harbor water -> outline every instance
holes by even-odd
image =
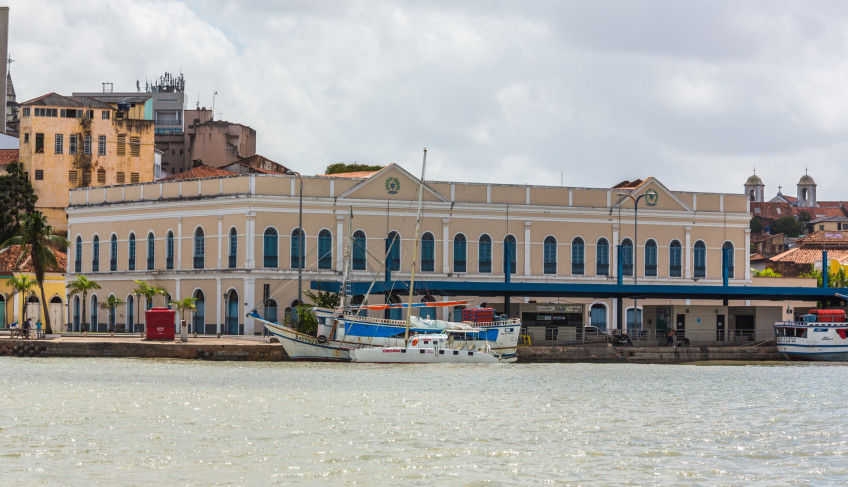
[[[466,485],[470,486],[579,485],[842,485],[848,483],[848,413],[848,377],[842,364],[674,365],[520,364],[431,366],[283,363],[245,363],[131,359],[47,359],[0,357],[0,485]]]

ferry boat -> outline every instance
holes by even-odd
[[[845,311],[840,309],[815,309],[806,314],[801,316],[799,321],[792,321],[778,322],[774,325],[778,352],[787,358],[797,360],[838,361],[848,361],[848,322]]]

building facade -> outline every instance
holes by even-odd
[[[418,179],[395,164],[371,175],[356,177],[303,176],[303,229],[299,230],[299,180],[294,176],[256,174],[72,190],[70,199],[68,279],[82,272],[104,287],[89,299],[103,300],[111,293],[126,301],[123,319],[140,321],[134,280],[145,280],[168,290],[171,298],[197,297],[198,311],[191,316],[191,329],[200,333],[256,334],[263,330],[245,315],[253,309],[280,321],[298,300],[297,285],[299,274],[306,289],[313,280],[340,280],[349,233],[353,280],[368,282],[383,275],[386,260],[394,279],[409,280],[412,262]],[[631,282],[636,271],[640,284],[721,285],[725,258],[730,285],[750,285],[748,210],[746,195],[671,191],[652,178],[624,188],[574,188],[428,181],[424,187],[418,280],[504,281],[507,268],[512,282],[617,284],[621,247],[623,281]],[[510,312],[526,314],[527,333],[542,343],[558,343],[574,333],[578,324],[613,329],[618,320],[661,337],[665,329],[682,326],[690,333],[744,332],[753,339],[755,330],[770,330],[774,321],[783,317],[780,304],[701,302],[685,300],[639,300],[635,314],[632,301],[619,308],[614,299],[516,298]],[[632,200],[621,193],[637,196],[653,192],[655,206],[640,206],[635,226]],[[486,304],[503,310],[502,301],[470,297],[470,305]],[[424,290],[415,300],[454,299],[431,296]]]
[[[20,160],[38,196],[36,207],[46,215],[50,224],[59,230],[67,229],[65,209],[68,205],[68,191],[73,188],[147,182],[154,180],[153,121],[145,118],[147,102],[131,106],[116,102],[109,103],[88,97],[67,97],[51,93],[23,103],[21,113]]]

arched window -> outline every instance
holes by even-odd
[[[352,250],[352,270],[366,270],[366,236],[364,232],[358,229],[353,235]]]
[[[421,244],[421,272],[433,272],[435,268],[435,242],[434,235],[429,232],[423,233]]]
[[[511,235],[507,235],[504,240],[504,269],[509,268],[509,274],[516,274],[516,250],[517,246],[515,237]]]
[[[657,276],[657,244],[652,238],[646,242],[644,251],[645,255],[645,267],[644,272],[645,276]]]
[[[695,243],[694,248],[694,278],[706,278],[706,247],[703,241],[700,240]]]
[[[387,267],[392,271],[398,271],[400,268],[400,252],[401,236],[395,231],[390,231],[387,237],[386,245]]]
[[[278,265],[278,234],[275,228],[268,228],[264,231],[263,240],[263,267],[268,268],[276,268]]]
[[[749,192],[749,199],[752,203],[753,202],[756,200],[755,194],[755,190],[753,189],[752,188]]]
[[[670,243],[669,250],[669,277],[682,277],[682,248],[681,244],[678,240],[674,240]]]
[[[399,320],[403,319],[403,308],[397,307],[393,308],[387,308],[384,312],[384,318],[392,320]],[[387,304],[401,304],[401,299],[396,295],[390,295]]]
[[[196,310],[193,312],[192,319],[192,326],[195,333],[201,334],[205,334],[205,297],[203,292],[198,289],[194,294]]]
[[[237,259],[238,243],[237,232],[234,227],[230,229],[229,236],[229,243],[228,266],[230,268],[235,268]]]
[[[225,323],[226,327],[224,332],[233,335],[238,335],[240,331],[239,316],[240,318],[239,305],[239,300],[238,293],[234,290],[230,290],[227,294],[225,301],[226,302],[225,315]]]
[[[607,328],[606,307],[602,304],[596,303],[591,305],[590,312],[590,325],[604,332]],[[587,338],[596,338],[593,336],[587,334]]]
[[[73,331],[81,331],[81,300],[79,295],[74,296],[73,317]]]
[[[427,319],[437,319],[436,306],[423,306],[418,308],[419,310],[419,317]],[[433,303],[437,300],[432,296],[429,295],[422,297],[421,302],[424,303]]]
[[[490,236],[485,234],[480,237],[478,243],[478,263],[479,273],[492,273],[492,240]]]
[[[136,242],[134,233],[130,233],[128,240],[128,270],[133,272],[136,268]]]
[[[155,261],[155,240],[154,235],[151,231],[147,237],[147,270],[153,270]]]
[[[596,275],[609,275],[609,241],[605,238],[601,238],[597,241],[596,248]]]
[[[628,238],[623,240],[620,248],[621,250],[620,256],[622,264],[622,276],[633,276],[633,242]]]
[[[318,260],[318,269],[332,269],[332,261],[333,257],[332,252],[332,233],[327,229],[322,229],[318,235],[318,251],[319,255]]]
[[[580,237],[575,237],[571,244],[571,259],[572,275],[584,275],[585,271],[585,247],[584,240]]]
[[[92,242],[92,272],[99,272],[100,248],[99,236],[95,235]]]
[[[172,231],[168,231],[166,239],[166,268],[170,270],[170,269],[174,269],[174,255],[175,251],[174,246],[174,235]]]
[[[305,268],[305,235],[303,230],[299,228],[295,228],[291,234],[291,251],[290,260],[291,268]]]
[[[202,227],[198,227],[194,233],[193,244],[193,269],[203,269],[205,266],[205,246],[204,233]]]
[[[543,242],[543,274],[556,274],[557,270],[557,244],[556,239],[552,236],[546,236]]]
[[[82,270],[81,268],[82,266],[82,240],[80,236],[76,236],[75,248],[74,271],[79,274]]]
[[[461,234],[457,234],[454,239],[453,271],[458,273],[462,273],[466,272],[466,254],[467,246],[466,237]]]
[[[110,271],[117,271],[118,253],[118,242],[117,235],[113,234],[110,240]]]
[[[722,257],[723,267],[727,269],[727,278],[734,278],[734,247],[731,241],[726,241],[722,247]]]

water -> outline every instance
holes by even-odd
[[[848,376],[841,365],[722,366],[565,364],[472,366],[377,366],[348,364],[238,363],[120,359],[41,359],[0,357],[0,485],[310,485],[314,484],[519,486],[530,485],[819,485],[848,483],[848,416],[845,405]]]

